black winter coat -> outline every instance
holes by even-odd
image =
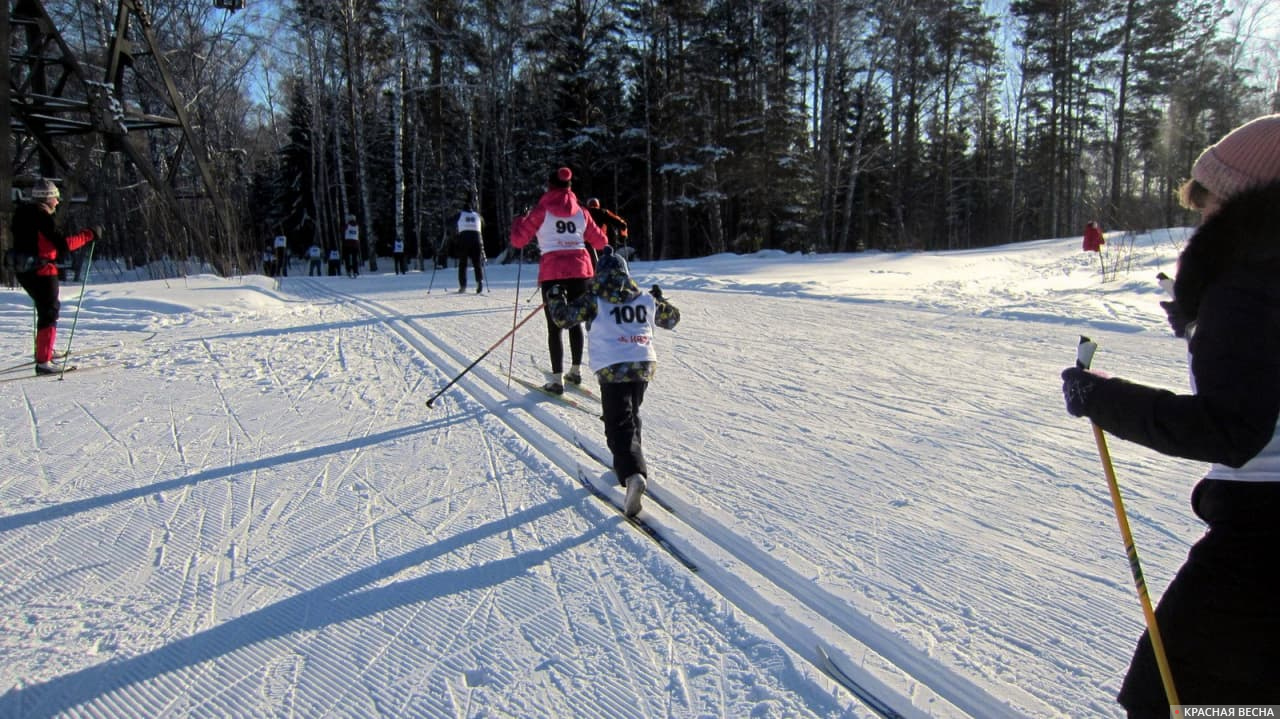
[[[1179,394],[1115,378],[1100,382],[1089,397],[1085,413],[1105,431],[1169,455],[1239,468],[1256,457],[1273,440],[1280,411],[1280,183],[1237,194],[1199,227],[1180,256],[1175,286],[1177,313],[1194,322],[1188,345],[1195,394]],[[1250,478],[1280,482],[1280,471]]]

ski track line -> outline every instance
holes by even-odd
[[[960,710],[979,718],[1017,716],[1016,710],[874,622],[845,601],[807,580],[793,569],[708,516],[700,508],[656,485],[651,493],[657,501],[675,507],[676,518],[660,510],[645,508],[650,521],[686,556],[698,558],[699,576],[735,605],[771,630],[773,635],[812,665],[821,676],[828,677],[817,651],[822,633],[807,623],[778,609],[746,580],[717,566],[717,559],[708,556],[686,532],[693,532],[791,597],[816,616]],[[578,462],[567,453],[580,451],[574,444],[574,430],[539,403],[519,405],[541,430],[500,409],[513,406],[504,380],[478,365],[452,389],[466,392],[566,473],[573,472]],[[445,356],[463,368],[470,362],[435,334],[383,304],[326,287],[321,289],[368,313],[401,338],[447,376]],[[853,667],[852,677],[872,693],[908,717],[925,716],[911,700],[864,668],[863,663],[844,657],[845,649],[833,648],[828,650],[843,666]],[[573,448],[554,450],[538,443],[549,429]],[[504,399],[498,401],[478,391],[481,382]]]
[[[175,410],[172,404],[168,405],[169,423],[169,434],[180,465],[183,469],[185,473],[189,473],[190,468],[190,464],[186,455],[186,450],[181,435],[180,423],[176,416]]]
[[[41,494],[46,495],[53,489],[53,483],[49,477],[48,468],[44,462],[45,453],[41,451],[41,435],[38,417],[35,408],[28,391],[24,387],[23,394],[28,417],[28,425],[31,441],[31,446],[36,450],[35,454],[38,465],[35,473],[39,481]],[[15,479],[21,473],[15,472]]]
[[[92,411],[79,400],[74,402],[74,406],[81,411],[84,416],[94,425],[114,444],[121,448],[127,461],[127,465],[132,469],[137,469],[137,458],[131,447],[112,432],[109,427],[102,423]]]
[[[608,610],[608,616],[617,629],[612,633],[620,655],[625,655],[626,646],[615,640],[619,636],[635,636],[639,634],[636,623],[627,609],[625,601],[619,596],[616,588],[598,581],[596,586],[603,590],[601,599],[608,599],[608,604],[602,606],[602,611]],[[657,657],[653,655],[647,644],[639,643],[636,651],[643,651],[646,656],[633,658],[626,664],[643,662],[643,666],[625,666],[621,668],[629,679],[636,703],[643,711],[645,718],[652,715],[644,699],[644,694],[633,678],[641,673],[656,674],[661,671],[661,664]]]
[[[506,534],[510,543],[513,556],[519,556],[520,548],[512,526],[510,524],[511,510],[502,479],[499,475],[495,458],[496,450],[488,433],[483,431],[483,427],[477,427],[480,431],[481,439],[486,449],[485,458],[488,467],[487,478],[494,483],[502,509],[503,517],[507,521]]]
[[[212,385],[228,421],[238,429],[242,437],[256,447],[261,447],[261,437],[255,438],[247,429],[229,402],[226,392],[216,373],[211,380]]]
[[[662,484],[655,484],[650,490],[655,500],[673,505],[679,518],[686,521],[696,516],[697,521],[690,524],[694,529],[806,605],[847,634],[862,643],[931,689],[950,701],[947,691],[972,704],[983,699],[980,688],[969,686],[966,680],[939,665],[925,654],[893,636],[839,598],[818,587],[787,565],[753,544],[742,541],[734,531],[725,527],[702,511],[687,505],[682,497],[670,495]],[[996,716],[1009,710],[992,698],[987,698],[993,707],[980,707],[969,712],[975,716]],[[910,586],[895,589],[885,587],[891,597],[909,590]],[[897,572],[890,566],[889,577],[896,576]]]
[[[732,600],[737,597],[736,604],[741,607],[773,629],[775,634],[794,650],[812,663],[814,658],[812,630],[806,630],[807,637],[798,640],[779,628],[777,622],[760,615],[767,610],[757,609],[753,611],[750,607],[759,603],[760,599],[754,589],[748,589],[737,577],[727,578],[721,585],[711,582],[725,596]],[[371,314],[381,315],[389,326],[422,352],[428,352],[416,339],[407,335],[385,318],[394,312],[362,298],[350,297],[351,302],[374,308],[369,310]],[[557,427],[561,424],[555,421],[545,408],[533,407],[528,409],[531,414],[538,415],[538,419],[549,428],[564,437],[567,431]],[[539,434],[522,423],[518,423],[509,418],[507,424],[536,446]],[[476,371],[477,379],[483,379],[501,391],[501,382],[490,373],[482,369]],[[413,327],[418,334],[440,347],[448,349],[448,347],[435,338],[433,334],[419,327]],[[893,691],[868,676],[867,681],[882,693]],[[686,548],[685,553],[702,554],[692,548]],[[556,463],[561,464],[565,471],[570,471],[562,460]],[[730,589],[727,584],[736,584],[736,588]],[[899,702],[907,702],[907,699],[899,698]],[[783,618],[787,621],[794,622],[792,618]],[[462,362],[462,358],[454,357],[457,361]],[[709,537],[718,545],[724,542],[715,542],[714,538]],[[483,400],[472,391],[472,395]],[[540,451],[546,455],[545,448]]]

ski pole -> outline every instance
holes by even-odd
[[[427,294],[430,294],[433,286],[436,273],[438,266],[438,261],[439,253],[438,249],[433,246],[433,254],[432,259],[433,269],[430,280]]]
[[[1130,567],[1144,615],[1153,651],[1170,706],[1180,706],[1162,639],[1141,568],[1136,548],[1119,489],[1118,482],[1103,431],[1096,423],[1091,423],[1101,462],[1107,479],[1112,501]],[[1089,369],[1097,344],[1086,337],[1081,335],[1077,349],[1077,366],[1081,369]]]
[[[95,241],[90,243],[88,254],[85,264],[84,275],[82,278],[79,298],[72,322],[68,337],[67,347],[65,353],[66,359],[62,364],[62,368],[59,376],[59,380],[63,379],[67,370],[67,364],[71,356],[71,348],[80,309],[84,301],[84,295],[87,282],[92,264],[92,260],[97,238],[95,234]]]
[[[432,407],[435,400],[449,388],[456,383],[509,337],[513,335],[517,330],[541,311],[543,305],[539,305],[539,307],[532,312],[524,319],[514,326],[509,332],[505,334],[474,361],[426,401],[427,407]]]
[[[429,295],[433,286],[436,273],[439,263],[439,256],[444,243],[443,242],[444,236],[442,236],[442,241],[440,245],[433,246],[433,255],[432,260],[433,266],[433,270],[430,281],[427,294]]]
[[[508,364],[507,384],[510,388],[511,378],[511,373],[514,361],[514,333],[516,328],[515,324],[518,313],[520,295],[521,277],[523,264],[524,250],[520,247],[517,262],[517,281],[515,295],[515,302],[513,306],[513,328],[511,332],[512,339]]]

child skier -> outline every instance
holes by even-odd
[[[606,439],[613,458],[613,470],[626,491],[624,513],[630,518],[640,511],[648,473],[642,450],[640,409],[648,383],[655,375],[657,355],[652,343],[654,326],[673,329],[680,320],[679,310],[663,298],[660,288],[655,285],[649,294],[643,293],[630,275],[626,261],[614,253],[612,247],[604,247],[593,278],[588,284],[587,292],[573,301],[566,301],[563,287],[554,284],[548,291],[548,313],[559,327],[566,328],[582,323],[586,323],[590,364],[600,383]]]

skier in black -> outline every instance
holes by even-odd
[[[1172,456],[1213,463],[1191,494],[1191,506],[1207,527],[1154,610],[1179,702],[1190,705],[1280,705],[1280,615],[1274,602],[1280,594],[1280,356],[1280,170],[1280,115],[1269,115],[1238,128],[1200,155],[1181,194],[1184,205],[1201,212],[1202,222],[1180,255],[1172,302],[1163,303],[1176,336],[1187,337],[1193,393],[1181,394],[1071,367],[1061,373],[1068,413],[1089,418],[1105,431]],[[1170,717],[1170,709],[1150,637],[1142,634],[1118,697],[1130,717]]]
[[[476,292],[480,293],[483,288],[485,256],[482,235],[482,218],[469,204],[455,218],[457,235],[455,240],[454,251],[458,261],[458,269],[459,293],[465,292],[467,284],[466,275],[468,260],[472,263],[476,284]]]
[[[355,215],[347,214],[342,243],[343,256],[346,268],[347,276],[353,278],[359,276],[359,264],[362,254],[361,249],[360,232]]]

